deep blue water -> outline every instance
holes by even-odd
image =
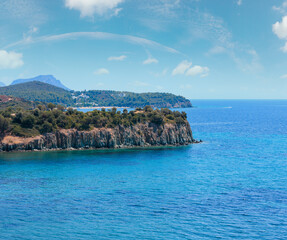
[[[18,153],[0,154],[0,239],[58,239],[226,239],[287,239],[287,101],[192,101],[197,108],[186,109],[196,139],[202,139],[205,143],[184,147],[147,150],[54,152],[46,153]]]

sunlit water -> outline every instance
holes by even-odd
[[[110,239],[287,239],[287,101],[192,101],[197,108],[186,109],[196,139],[202,139],[205,143],[184,147],[147,150],[87,151],[37,153],[16,153],[0,154],[0,239]]]

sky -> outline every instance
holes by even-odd
[[[15,79],[32,77],[49,74],[53,75],[69,88],[76,90],[102,89],[141,92],[169,92],[192,99],[287,99],[287,1],[281,0],[123,0],[0,0],[0,81],[8,85]]]

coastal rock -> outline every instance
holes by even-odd
[[[90,131],[79,131],[75,129],[62,129],[52,133],[50,133],[32,138],[24,138],[12,136],[5,136],[0,143],[0,149],[3,151],[22,151],[45,150],[70,149],[92,149],[107,148],[111,149],[116,148],[146,147],[153,146],[166,146],[170,145],[174,146],[191,144],[196,142],[193,138],[191,129],[189,123],[188,122],[180,124],[166,124],[158,126],[158,125],[152,123],[140,124],[128,127],[118,126],[114,128],[96,128]]]

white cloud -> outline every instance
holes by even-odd
[[[143,64],[148,65],[146,64],[151,64],[156,63],[154,64],[158,63],[158,60],[154,58],[150,57],[144,61],[143,60]]]
[[[70,9],[75,9],[80,11],[81,15],[81,17],[91,17],[95,14],[102,16],[103,15],[110,11],[114,11],[112,15],[116,15],[118,14],[120,10],[120,9],[116,7],[125,0],[65,0],[65,6]]]
[[[196,65],[196,66],[189,68],[186,73],[186,76],[194,76],[201,75],[199,76],[204,77],[208,76],[209,70],[209,68],[208,67],[204,67]]]
[[[122,61],[126,59],[128,57],[126,55],[123,55],[119,56],[112,56],[108,58],[108,61]]]
[[[96,75],[104,75],[109,74],[109,71],[105,68],[101,68],[97,70],[93,73]]]
[[[279,21],[274,24],[273,24],[272,28],[275,35],[276,34],[278,38],[287,40],[287,16],[285,16],[281,19],[283,20],[280,22]],[[284,52],[287,53],[287,41],[284,46],[280,49]],[[286,3],[286,8],[287,6],[287,1]]]
[[[196,65],[192,67],[191,68],[192,64],[193,63],[186,60],[182,62],[173,70],[172,75],[179,75],[194,76],[201,75],[199,76],[204,77],[208,76],[209,72],[209,68],[208,67],[204,67],[197,65]]]
[[[283,75],[279,78],[286,79],[287,79],[287,74]]]
[[[238,6],[242,5],[242,0],[238,0],[237,3]]]
[[[285,16],[282,18],[282,22],[277,22],[274,24],[273,24],[272,28],[274,33],[281,39],[287,39],[287,16]]]
[[[14,69],[22,66],[24,63],[22,59],[23,55],[20,53],[12,52],[8,52],[4,50],[0,50],[0,69]]]
[[[193,63],[188,61],[186,60],[182,62],[173,70],[172,75],[180,75],[178,74],[182,75],[186,73],[185,72],[191,67],[192,64]]]

